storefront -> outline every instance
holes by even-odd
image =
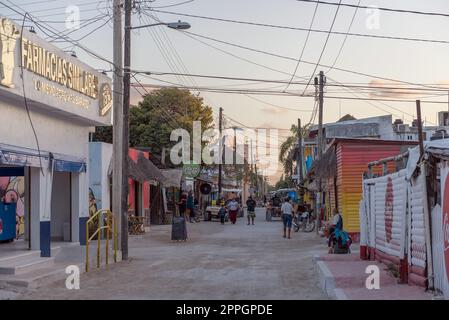
[[[128,212],[130,220],[134,219],[142,222],[145,227],[149,227],[151,218],[152,211],[157,212],[161,202],[160,195],[160,184],[166,180],[163,174],[149,159],[149,152],[139,150],[130,148],[128,154],[128,171],[129,175],[128,180]],[[90,215],[101,209],[107,209],[111,210],[112,202],[112,145],[104,142],[89,142],[89,168],[91,169],[89,173],[89,209]]]
[[[84,244],[85,225],[89,212],[88,199],[89,189],[87,176],[89,151],[88,145],[89,133],[93,131],[95,126],[111,124],[110,110],[112,103],[110,79],[80,61],[41,39],[37,35],[26,30],[21,35],[21,28],[7,19],[1,18],[0,97],[0,197],[1,205],[14,203],[16,208],[16,226],[2,225],[2,231],[15,227],[14,239],[2,239],[9,243],[0,243],[0,251],[13,243],[16,248],[40,250],[43,257],[51,256],[52,242],[71,242]]]

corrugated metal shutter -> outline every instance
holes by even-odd
[[[396,173],[372,179],[367,179],[364,181],[365,189],[365,200],[369,209],[366,216],[368,221],[367,229],[367,240],[369,246],[386,254],[400,259],[404,258],[406,243],[405,245],[406,228],[407,198],[407,190],[406,171],[402,170]]]
[[[399,154],[401,147],[397,145],[377,144],[357,142],[347,142],[343,141],[338,144],[336,149],[337,169],[337,179],[339,208],[342,213],[346,230],[350,232],[359,232],[359,204],[362,197],[362,187],[363,173],[367,170],[367,166],[369,162]],[[395,171],[395,166],[392,162],[388,167],[391,172]],[[380,173],[383,169],[378,167],[374,169],[374,173]]]
[[[440,170],[441,182],[441,190],[442,208],[440,205],[435,206],[432,211],[432,251],[434,274],[434,288],[444,294],[445,299],[449,299],[449,284],[447,268],[449,271],[449,265],[446,265],[447,260],[445,258],[446,254],[449,255],[449,247],[446,246],[449,241],[449,229],[445,229],[449,226],[449,222],[446,218],[446,227],[444,221],[444,216],[447,212],[443,212],[442,207],[447,211],[448,205],[444,203],[449,200],[445,193],[447,193],[446,184],[449,172],[449,163],[446,161],[442,161],[440,165],[441,171]],[[447,237],[445,240],[445,232]]]
[[[426,250],[425,235],[424,212],[423,204],[426,199],[423,199],[423,188],[424,188],[421,177],[412,180],[411,193],[411,260],[411,264],[424,268],[426,267]]]

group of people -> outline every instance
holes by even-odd
[[[343,229],[343,219],[341,214],[334,207],[332,220],[328,226],[329,237],[328,241],[329,253],[333,253],[335,247],[349,247],[351,240],[348,234]],[[195,223],[195,206],[197,201],[195,199],[192,191],[182,193],[179,203],[178,202],[180,215],[185,217],[190,223]],[[294,207],[291,201],[290,197],[286,197],[281,206],[281,215],[283,223],[283,237],[286,238],[291,239],[291,230],[295,213]],[[225,224],[227,212],[229,214],[229,218],[232,224],[236,224],[238,212],[242,209],[237,198],[232,198],[226,203],[223,201],[219,201],[221,205],[218,213],[220,218],[221,224]],[[257,204],[253,197],[249,196],[246,202],[247,210],[247,225],[254,225],[256,215],[255,211]]]
[[[225,224],[226,216],[227,212],[229,212],[229,218],[232,224],[236,223],[238,213],[241,208],[239,203],[236,198],[232,198],[226,205],[222,200],[221,205],[219,212],[220,220],[221,220],[221,224]],[[247,208],[247,214],[248,224],[249,226],[251,221],[253,226],[254,224],[255,215],[256,201],[250,195],[246,202]]]

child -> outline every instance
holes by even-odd
[[[219,210],[219,214],[221,222],[221,224],[224,224],[225,220],[226,213],[226,209],[223,202],[221,204],[221,208]]]

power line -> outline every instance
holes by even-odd
[[[330,72],[333,69],[337,62],[342,52],[348,37],[350,31],[355,20],[358,10],[358,8],[356,8],[353,15],[347,31],[343,41],[341,45],[338,53],[331,67],[324,73],[326,74]],[[358,5],[360,5],[361,1],[362,0],[358,0]],[[318,1],[317,3],[317,7],[319,5]]]
[[[311,31],[311,29],[315,20],[315,19],[319,4],[317,3],[315,7],[313,15],[311,21],[309,29],[305,40],[299,57],[294,71],[289,82],[286,86],[284,90],[284,91],[287,90],[294,78],[296,74],[301,61],[307,45]],[[313,73],[312,76],[313,78]]]
[[[258,49],[251,48],[243,45],[236,44],[226,41],[220,40],[210,37],[186,31],[179,31],[181,32],[212,41],[224,44],[246,50],[283,59],[297,61],[297,59],[292,57],[285,56],[280,54],[270,52]],[[382,80],[401,83],[418,86],[432,88],[436,88],[427,85],[419,84],[414,83],[390,78],[372,75],[365,73],[346,69],[334,67],[333,69],[339,71],[353,74],[366,77]],[[315,65],[316,63],[308,61],[302,60],[302,62],[306,64]],[[330,68],[330,65],[320,64],[317,65],[326,68]]]
[[[179,3],[168,5],[163,6],[151,7],[154,8],[165,8],[179,6],[181,5],[190,3],[196,1],[194,0],[186,0],[188,1],[184,1]]]
[[[312,29],[304,28],[281,25],[277,25],[271,24],[254,22],[231,19],[218,18],[216,17],[203,16],[191,14],[175,12],[159,10],[152,10],[152,11],[166,14],[196,18],[221,22],[240,24],[247,25],[270,28],[292,30],[309,32],[318,33],[323,33],[327,34],[330,30]],[[364,38],[369,38],[389,40],[409,41],[414,42],[436,43],[443,44],[449,44],[449,40],[429,39],[410,37],[406,37],[383,35],[376,35],[364,33],[358,33],[337,31],[333,31],[329,32],[336,35],[359,37]],[[339,5],[336,2],[335,5]]]
[[[286,72],[281,70],[270,67],[266,65],[260,64],[245,58],[239,56],[230,52],[214,46],[208,43],[196,38],[195,37],[191,35],[186,33],[181,33],[185,36],[198,42],[199,42],[204,45],[214,49],[220,52],[228,55],[240,60],[260,67],[268,70],[291,76],[291,73]],[[306,79],[308,79],[308,77],[295,76],[295,78]]]
[[[354,8],[371,9],[376,9],[382,11],[401,13],[414,14],[419,15],[434,16],[449,17],[449,14],[443,13],[431,12],[427,12],[414,10],[400,9],[396,9],[384,7],[370,6],[363,6],[344,3],[340,5],[342,6]],[[338,5],[337,3],[324,1],[310,0],[297,0],[295,1],[301,2],[316,3],[328,5],[334,5],[332,6]]]
[[[322,49],[319,57],[316,63],[315,62],[314,70],[305,88],[304,89],[303,94],[305,93],[315,75],[316,72],[319,64],[321,61],[323,55],[327,46],[331,33],[330,33],[333,29],[340,7],[341,6],[338,6],[334,15],[334,17],[328,33],[327,34],[326,40]],[[340,0],[339,3],[340,5],[342,1],[342,0]]]
[[[243,81],[248,81],[266,83],[276,83],[285,84],[289,82],[287,80],[269,79],[252,78],[224,76],[216,75],[192,74],[169,72],[148,71],[140,70],[134,70],[132,71],[138,74],[163,76],[166,75],[176,76],[176,75],[180,76],[195,77],[203,78],[224,80]],[[332,80],[337,83],[327,83],[326,86],[331,87],[346,87],[362,89],[378,90],[402,90],[415,91],[438,92],[443,92],[446,94],[449,88],[434,88],[412,87],[398,87],[386,85],[360,85],[346,84]],[[301,85],[307,84],[307,82],[292,82],[292,84]]]
[[[245,96],[249,98],[264,104],[281,109],[283,109],[298,112],[313,112],[313,108],[312,110],[308,109],[299,109],[286,107],[280,106],[276,104],[270,103],[261,99],[253,97],[250,95],[246,95],[245,93]]]
[[[159,108],[161,111],[160,115],[169,125],[172,129],[175,129],[180,126],[176,119],[175,119],[163,108],[157,105],[152,107],[159,107]],[[136,75],[132,75],[132,76],[140,87],[145,91],[147,95],[151,93],[145,88],[145,86],[134,76]],[[141,95],[144,99],[144,95],[141,94]]]
[[[253,89],[249,90],[239,89],[222,89],[202,87],[198,88],[181,85],[174,85],[172,86],[163,86],[166,87],[176,88],[191,89],[198,89],[201,91],[207,92],[222,93],[252,95],[280,96],[299,97],[313,97],[315,94],[305,95],[297,94],[290,92],[279,91],[271,90],[265,90]],[[367,101],[379,101],[396,102],[415,103],[417,100],[397,99],[375,98],[354,98],[342,96],[326,96],[327,98],[334,99],[339,99],[346,100],[344,99]],[[447,105],[447,101],[422,100],[421,103],[436,104],[443,104]],[[159,79],[154,79],[158,81],[167,82]],[[154,86],[153,84],[147,84],[150,86]]]
[[[28,15],[28,19],[34,23],[38,29],[42,31],[47,36],[51,37],[48,32],[55,35],[59,35],[60,31],[52,27],[45,24],[28,13],[16,5],[19,9],[25,12],[25,14],[4,3],[5,2],[0,1],[1,4],[23,17],[27,14]],[[114,63],[89,49],[77,42],[68,37],[65,36],[63,37],[68,40],[66,41],[81,49],[90,55],[98,59],[108,63],[114,67]]]

